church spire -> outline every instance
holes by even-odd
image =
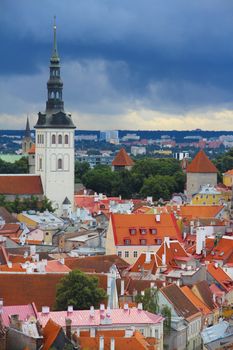
[[[56,16],[54,16],[54,24],[53,29],[54,33],[53,44],[53,50],[51,58],[51,61],[58,60],[58,62],[60,61],[57,48],[57,44],[56,31],[57,30],[56,23]]]
[[[29,119],[27,115],[26,127],[25,130],[25,137],[31,137],[31,133],[30,128]]]
[[[59,65],[60,60],[58,55],[57,44],[57,34],[56,17],[54,17],[54,21],[53,32],[54,36],[53,39],[53,46],[52,55],[50,59],[50,75],[49,79],[47,83],[48,97],[46,104],[46,112],[53,111],[51,112],[59,111],[63,111],[64,109],[64,104],[62,98],[63,83],[60,77],[60,63]]]

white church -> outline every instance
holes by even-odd
[[[47,99],[45,112],[39,112],[37,122],[35,126],[35,144],[31,148],[25,144],[31,142],[30,138],[25,137],[23,142],[23,148],[29,148],[28,153],[30,175],[27,176],[27,182],[31,182],[32,177],[36,175],[36,180],[41,182],[44,195],[51,201],[57,215],[61,215],[65,213],[69,217],[74,207],[74,137],[75,126],[70,115],[64,112],[64,104],[62,96],[63,87],[63,83],[60,76],[60,60],[57,49],[56,30],[56,25],[54,25],[54,35],[52,55],[50,61],[50,75],[47,84]],[[28,133],[29,126],[27,121],[26,133]]]
[[[56,32],[56,25],[54,25],[54,35],[53,50],[50,62],[50,75],[47,84],[47,91],[48,93],[45,112],[39,112],[37,122],[35,126],[36,131],[35,136],[35,173],[41,177],[44,193],[47,198],[52,201],[53,206],[56,210],[57,214],[61,214],[64,206],[69,205],[73,208],[74,202],[74,133],[75,127],[70,114],[65,113],[64,108],[64,104],[62,96],[63,84],[60,75],[60,61],[57,49]]]

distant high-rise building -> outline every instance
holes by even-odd
[[[50,76],[47,85],[48,96],[46,104],[46,108],[45,112],[39,112],[37,122],[35,126],[36,132],[36,142],[35,173],[41,176],[45,196],[52,202],[58,214],[62,213],[64,199],[69,201],[73,208],[74,194],[74,132],[75,126],[72,121],[71,116],[64,111],[64,104],[62,96],[63,88],[63,83],[60,76],[60,60],[57,49],[56,30],[56,23],[54,23],[54,35],[52,55],[50,61]]]

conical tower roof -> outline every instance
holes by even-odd
[[[207,156],[203,150],[200,150],[189,165],[188,166],[186,172],[187,173],[217,173],[218,171],[214,164],[211,161]]]
[[[134,164],[134,162],[127,153],[124,148],[121,148],[112,162],[112,165],[115,166],[133,166]]]

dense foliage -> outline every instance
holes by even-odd
[[[39,200],[37,196],[32,196],[29,198],[20,199],[19,197],[16,197],[14,201],[7,201],[5,196],[4,195],[0,195],[0,206],[2,206],[6,208],[9,212],[18,213],[22,212],[23,211],[33,210],[41,212],[45,212],[43,211],[47,210],[50,212],[54,212],[54,208],[52,207],[52,203],[46,198],[42,199],[44,200]]]
[[[64,277],[58,285],[57,287],[56,300],[56,310],[66,310],[69,305],[72,305],[75,310],[82,310],[89,309],[92,305],[96,308],[99,307],[100,303],[106,300],[107,296],[104,289],[98,287],[98,278],[93,276],[89,276],[78,270],[74,270]]]
[[[26,157],[22,157],[22,158],[17,161],[16,161],[13,163],[6,162],[1,159],[0,160],[0,174],[14,174],[29,173],[28,160]]]
[[[185,176],[178,161],[174,159],[161,159],[146,158],[136,161],[131,171],[125,170],[113,172],[109,166],[98,166],[91,170],[85,163],[76,162],[76,167],[75,178],[80,180],[85,186],[99,193],[104,193],[109,196],[117,196],[121,195],[124,198],[144,198],[147,196],[153,196],[154,200],[163,199],[169,199],[172,193],[176,192],[180,192],[184,190]]]
[[[229,170],[233,169],[233,149],[230,149],[229,151],[222,154],[217,157],[214,161],[215,164],[221,174]]]

